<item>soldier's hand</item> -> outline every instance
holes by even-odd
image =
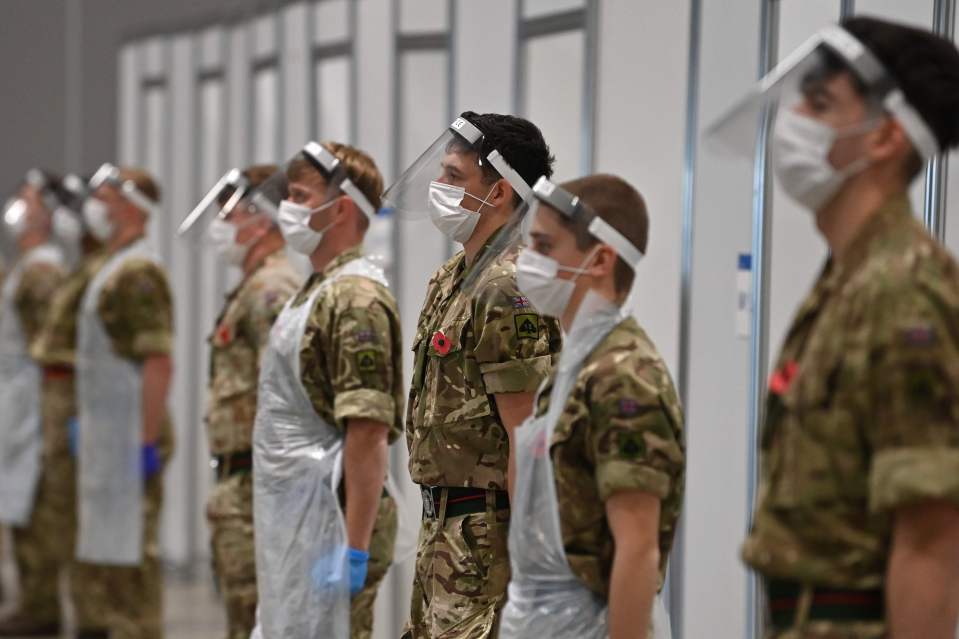
[[[350,548],[348,553],[350,568],[350,591],[351,597],[355,597],[364,587],[367,575],[369,557],[369,553],[365,551]]]
[[[79,422],[77,416],[72,416],[67,419],[66,423],[69,451],[71,456],[75,458],[78,456],[79,442]]]
[[[161,463],[157,449],[154,444],[144,444],[142,448],[142,467],[144,480],[147,480],[159,472],[161,468]]]

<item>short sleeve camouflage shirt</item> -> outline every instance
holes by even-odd
[[[86,255],[82,258],[76,270],[70,274],[57,290],[52,300],[39,334],[31,349],[32,356],[44,366],[74,366],[75,360],[78,312],[86,289],[95,274],[104,263],[106,256],[103,251],[97,251]]]
[[[551,451],[563,541],[571,570],[592,590],[606,598],[612,567],[614,543],[605,513],[605,502],[618,492],[633,490],[651,493],[661,500],[659,536],[660,554],[660,585],[665,578],[665,571],[683,500],[685,476],[685,438],[683,413],[670,374],[651,340],[633,319],[629,318],[617,325],[585,360],[553,433]],[[539,395],[535,414],[544,415],[549,405],[550,380]]]
[[[368,419],[389,425],[389,442],[395,441],[402,433],[403,383],[400,322],[395,299],[385,286],[366,277],[345,274],[327,286],[316,299],[307,324],[300,350],[301,380],[318,414],[329,423],[343,430],[350,419]],[[294,299],[293,306],[305,303],[310,294],[337,269],[362,255],[360,248],[356,247],[341,254],[322,271],[311,276]]]
[[[205,418],[211,454],[218,455],[249,451],[252,447],[252,432],[255,419],[260,356],[268,341],[271,327],[288,299],[295,294],[302,279],[292,266],[283,248],[267,257],[228,294],[224,307],[208,340],[211,348],[207,410]]]
[[[550,372],[553,358],[562,346],[557,320],[539,315],[519,291],[515,279],[515,262],[508,259],[491,262],[477,278],[476,293],[469,297],[461,288],[468,269],[462,252],[443,265],[430,279],[413,346],[415,361],[407,415],[407,438],[410,451],[410,470],[413,481],[423,485],[462,486],[489,489],[505,489],[509,441],[492,396],[500,393],[533,392]]]
[[[767,577],[834,587],[882,588],[890,548],[892,513],[901,506],[929,499],[944,499],[959,505],[959,334],[959,269],[951,256],[929,236],[912,215],[905,195],[889,201],[861,230],[846,252],[827,266],[792,323],[770,382],[762,438],[761,482],[753,528],[743,550],[746,561]]]
[[[173,341],[173,302],[166,274],[158,264],[146,259],[134,257],[126,260],[105,282],[98,298],[98,313],[118,355],[130,359],[140,361],[152,355],[167,355],[172,353]]]
[[[61,265],[46,261],[35,261],[24,266],[19,283],[14,294],[14,302],[27,343],[32,348],[40,333],[56,292],[66,276],[66,272]]]

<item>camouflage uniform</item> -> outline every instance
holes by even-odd
[[[884,586],[890,550],[893,514],[901,506],[928,499],[944,499],[959,505],[959,340],[954,329],[959,323],[959,269],[948,253],[929,236],[911,214],[905,194],[888,202],[861,230],[841,258],[829,262],[795,318],[771,379],[761,440],[762,477],[753,527],[744,547],[744,559],[766,579],[773,615],[769,637],[867,639],[885,637]],[[828,605],[838,599],[867,602],[859,605]]]
[[[94,617],[82,568],[73,561],[76,535],[76,464],[69,445],[67,421],[76,415],[76,398],[73,371],[75,360],[77,316],[81,299],[91,279],[103,262],[104,256],[98,253],[85,257],[77,269],[59,287],[53,297],[41,329],[31,346],[31,355],[45,368],[41,392],[43,443],[41,473],[34,509],[28,527],[15,531],[17,554],[29,568],[21,582],[23,612],[37,618],[48,618],[52,611],[59,619],[58,579],[61,570],[69,566],[72,592],[79,628],[90,629],[100,625]]]
[[[230,463],[240,456],[250,457],[255,413],[260,354],[268,341],[271,326],[285,303],[297,290],[300,278],[281,249],[265,258],[227,297],[225,306],[209,339],[211,349],[209,390],[206,423],[210,453],[219,459],[218,480],[208,500],[207,515],[210,526],[214,568],[222,590],[227,613],[227,639],[247,639],[255,625],[255,614],[257,602],[251,469],[249,465]]]
[[[620,491],[636,490],[651,493],[661,500],[659,532],[660,564],[659,582],[662,586],[684,494],[685,458],[685,436],[682,410],[668,370],[652,342],[634,319],[628,318],[614,328],[585,360],[552,436],[550,451],[556,485],[559,516],[566,556],[573,573],[598,595],[607,600],[614,552],[614,543],[606,516],[605,501]],[[546,414],[552,383],[551,379],[540,393],[536,412],[537,416]]]
[[[144,524],[143,559],[139,566],[84,565],[91,576],[91,583],[86,585],[95,601],[97,618],[105,620],[113,639],[156,639],[163,636],[162,619],[162,577],[159,555],[158,527],[163,497],[163,474],[162,470],[145,481],[143,498]],[[173,344],[173,315],[172,300],[165,273],[157,264],[141,258],[130,258],[105,282],[97,302],[98,313],[118,355],[140,363],[151,355],[171,354]],[[157,448],[164,467],[173,451],[173,434],[171,422],[166,417],[162,424]]]
[[[18,613],[4,623],[27,623],[32,625],[59,624],[60,612],[57,572],[48,570],[46,558],[43,553],[44,533],[32,525],[22,528],[13,527],[14,553],[20,578],[20,599]],[[60,266],[44,261],[27,265],[22,272],[21,279],[14,294],[14,304],[22,325],[24,336],[31,347],[37,341],[45,318],[50,310],[53,299],[66,274]],[[35,499],[35,509],[43,487],[42,478],[38,483],[38,495]],[[49,407],[43,404],[45,398],[41,389],[41,409],[44,413]],[[46,534],[59,532],[53,529]]]
[[[446,518],[447,496],[441,497],[436,518],[424,517],[419,539],[410,620],[404,635],[416,639],[429,637],[476,638],[495,636],[509,576],[507,545],[509,509],[496,507],[493,492],[507,489],[508,437],[497,410],[493,394],[534,391],[550,372],[553,357],[560,349],[560,329],[553,319],[538,316],[518,290],[515,280],[515,263],[508,260],[492,261],[477,278],[473,297],[460,290],[468,270],[462,251],[440,267],[429,282],[414,341],[415,363],[407,413],[407,440],[410,452],[410,470],[413,481],[423,486],[479,488],[487,490],[486,511]]]
[[[336,280],[317,297],[305,330],[300,350],[301,381],[318,415],[336,428],[345,430],[349,419],[367,419],[388,424],[391,444],[402,435],[403,389],[401,338],[399,315],[394,298],[387,288],[365,277],[345,276]],[[355,639],[368,639],[372,633],[374,603],[378,587],[392,562],[397,526],[396,502],[383,492],[369,550],[370,557],[365,588],[353,598],[351,606],[351,636]],[[322,272],[313,274],[296,295],[293,307],[304,304],[312,291],[335,270],[362,255],[358,246],[339,255]],[[341,486],[341,500],[345,497]]]

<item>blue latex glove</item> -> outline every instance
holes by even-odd
[[[314,564],[311,571],[311,578],[315,589],[322,589],[343,583],[344,577],[343,570],[345,566],[343,561],[344,557],[339,551],[319,558]],[[351,598],[359,593],[365,584],[367,573],[369,553],[349,547],[346,558],[349,565],[349,582]]]
[[[78,456],[79,442],[79,422],[77,416],[72,416],[67,419],[66,423],[69,451],[71,456],[75,458]]]
[[[147,480],[159,472],[161,468],[161,463],[157,449],[155,444],[144,444],[142,447],[142,468],[144,480]]]
[[[367,575],[369,557],[369,553],[365,551],[350,548],[348,552],[350,571],[350,591],[351,597],[356,596],[364,587]]]

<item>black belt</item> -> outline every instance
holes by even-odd
[[[812,621],[883,621],[885,617],[885,599],[883,589],[846,589],[822,587],[813,587],[808,619]],[[766,584],[771,623],[777,631],[791,628],[794,624],[800,599],[805,586],[796,582],[776,580],[768,580]]]
[[[486,511],[486,495],[491,492],[495,493],[495,510],[509,509],[509,494],[505,491],[463,487],[427,487],[421,486],[423,501],[423,514],[424,518],[434,519],[439,517],[443,490],[447,491],[445,518],[484,512]]]
[[[220,479],[246,473],[252,472],[253,466],[253,456],[251,450],[218,455],[214,455],[214,460],[216,464],[216,476]]]

